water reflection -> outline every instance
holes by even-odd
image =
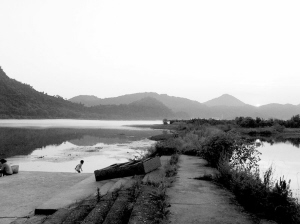
[[[300,138],[284,138],[280,139],[276,139],[276,141],[271,143],[272,145],[278,143],[285,143],[293,145],[295,147],[299,148],[300,144]]]
[[[126,127],[115,129],[103,129],[95,128],[91,129],[77,128],[26,128],[20,127],[18,128],[4,127],[0,129],[0,158],[6,158],[12,164],[20,164],[20,171],[40,171],[63,172],[75,172],[74,168],[81,159],[85,160],[83,168],[84,172],[88,172],[92,173],[95,169],[99,169],[117,162],[124,162],[138,153],[140,153],[155,143],[147,138],[154,135],[161,134],[162,130],[142,129]]]
[[[268,137],[261,137],[260,135],[259,139],[260,141],[269,143],[270,145],[284,143],[290,144],[294,146],[295,147],[299,148],[300,146],[300,139],[299,135],[295,135],[297,136],[286,136]],[[258,138],[256,137],[249,137],[247,138],[251,140],[254,141]]]
[[[75,145],[82,146],[94,145],[100,142],[106,144],[120,144],[139,140],[153,135],[160,134],[161,131],[148,129],[142,130],[125,130],[103,129],[66,129],[62,128],[40,129],[9,128],[0,128],[0,156],[5,158],[20,155],[27,155],[32,153],[32,151],[38,148],[43,148],[50,145],[58,146],[67,141]]]
[[[300,158],[299,142],[294,138],[293,140],[287,139],[284,141],[274,141],[268,142],[264,141],[262,145],[257,149],[262,153],[260,157],[262,159],[259,163],[261,171],[264,172],[271,166],[274,168],[274,179],[278,181],[280,177],[283,177],[287,180],[291,179],[291,186],[290,186],[293,191],[294,196],[299,197],[300,182],[299,178],[300,168],[299,158]]]

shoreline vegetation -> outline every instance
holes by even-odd
[[[300,205],[298,199],[294,198],[290,189],[290,181],[281,176],[279,180],[273,180],[273,169],[271,166],[261,177],[258,165],[260,153],[256,148],[254,140],[258,138],[273,143],[279,141],[289,141],[294,145],[299,146],[300,138],[300,126],[299,114],[286,121],[271,120],[268,125],[270,126],[241,125],[238,121],[249,120],[256,121],[251,118],[238,118],[234,121],[206,119],[180,120],[170,121],[170,125],[153,126],[153,128],[159,128],[170,129],[171,133],[167,133],[150,138],[158,141],[155,147],[157,155],[187,154],[188,155],[199,156],[207,160],[210,166],[217,169],[218,173],[216,176],[204,178],[208,181],[212,181],[232,192],[241,206],[256,217],[275,221],[278,223],[300,223]],[[264,120],[256,119],[261,121],[265,122]]]

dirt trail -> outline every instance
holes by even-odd
[[[181,223],[188,224],[196,223],[199,224],[203,223],[208,224],[217,224],[222,223],[235,224],[262,223],[266,224],[270,222],[259,220],[255,220],[248,214],[244,212],[242,208],[235,203],[233,195],[226,190],[221,188],[210,181],[206,181],[194,179],[195,177],[199,177],[205,174],[212,174],[216,172],[216,170],[206,166],[206,161],[197,157],[187,156],[181,155],[180,159],[178,172],[176,180],[172,187],[168,189],[167,193],[170,199],[170,205],[171,203],[170,212],[171,212],[170,219],[171,223],[177,224]]]

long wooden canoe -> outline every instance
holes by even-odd
[[[99,170],[95,170],[94,172],[96,180],[97,181],[105,180],[110,179],[125,177],[129,176],[140,175],[148,173],[156,169],[161,166],[160,158],[158,157],[151,157],[153,158],[148,158],[143,160],[137,161],[133,161],[124,163],[114,164],[108,167]]]

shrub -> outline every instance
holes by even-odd
[[[178,166],[177,164],[179,160],[179,154],[173,154],[170,159],[168,163],[165,165],[164,170],[165,168],[165,173],[166,177],[172,177],[176,175],[177,173]]]
[[[283,132],[285,128],[285,127],[277,123],[273,125],[272,128],[278,132]]]
[[[161,141],[157,143],[155,147],[159,155],[172,155],[172,154],[180,152],[182,147],[182,143],[179,138],[171,138],[165,141]]]
[[[246,171],[255,174],[259,173],[258,166],[258,162],[260,161],[260,157],[259,157],[261,154],[253,143],[249,143],[242,139],[236,139],[235,142],[234,146],[232,148],[232,152],[229,161],[232,168],[239,171]]]
[[[225,124],[221,124],[216,126],[218,127],[218,128],[223,131],[226,132],[230,131],[232,129],[231,125]]]
[[[203,125],[201,126],[196,128],[193,133],[197,135],[198,135],[199,139],[203,139],[208,137],[211,136],[222,133],[223,131],[220,129],[216,127],[208,125]]]
[[[201,148],[201,143],[197,134],[192,133],[194,132],[190,132],[185,135],[185,136],[180,138],[179,141],[181,142],[181,146],[179,151],[184,154],[189,155],[197,155]]]
[[[172,165],[176,165],[178,163],[179,159],[179,154],[173,154],[170,159],[169,163]]]
[[[204,141],[202,145],[202,149],[200,152],[200,156],[201,156],[206,160],[207,160],[209,164],[213,167],[217,167],[218,164],[222,154],[228,156],[226,157],[231,157],[234,148],[235,142],[233,135],[226,133],[220,133],[209,137]]]
[[[177,173],[177,165],[167,164],[165,166],[165,173],[166,177],[172,177],[176,175]]]
[[[252,173],[248,171],[238,171],[234,170],[232,171],[231,180],[231,184],[230,189],[236,196],[236,197],[240,204],[244,206],[247,210],[258,213],[262,211],[262,205],[261,201],[264,197],[264,186],[260,180],[259,175],[259,173]]]

